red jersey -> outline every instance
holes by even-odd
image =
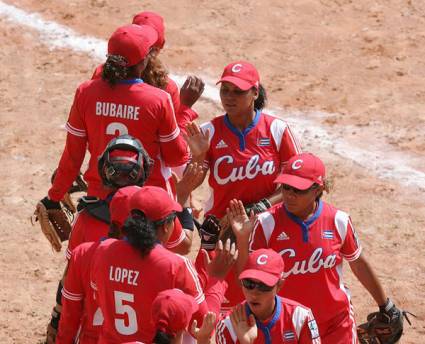
[[[220,218],[225,215],[226,209],[231,199],[239,199],[245,204],[256,202],[272,194],[276,189],[276,184],[273,183],[284,163],[293,155],[301,153],[301,148],[291,131],[287,123],[276,117],[258,111],[253,121],[243,132],[233,126],[226,115],[217,117],[201,126],[202,132],[210,131],[210,147],[205,162],[210,168],[209,183],[211,195],[205,207],[206,214],[212,214]]]
[[[155,333],[155,329],[151,319],[151,305],[157,294],[161,291],[168,289],[177,288],[194,297],[196,302],[200,305],[199,316],[203,316],[207,310],[205,299],[196,271],[191,262],[186,258],[168,251],[159,244],[155,246],[147,256],[142,257],[139,251],[131,246],[126,240],[109,239],[103,242],[98,248],[93,259],[91,274],[92,287],[96,290],[96,298],[104,316],[104,323],[98,343],[118,343],[138,340],[144,342],[151,341]]]
[[[287,211],[283,204],[276,205],[258,216],[258,221],[253,233],[250,249],[270,248],[281,254],[285,264],[284,283],[279,294],[299,302],[312,309],[320,328],[320,325],[340,313],[348,313],[350,309],[350,295],[343,282],[342,273],[343,257],[348,261],[355,261],[360,255],[362,249],[348,214],[320,200],[314,215],[304,222]]]
[[[109,225],[89,214],[86,210],[82,210],[77,215],[73,224],[66,254],[67,259],[70,259],[72,251],[78,246],[83,243],[97,241],[108,236],[109,229]],[[169,239],[165,245],[166,249],[172,249],[178,246],[185,239],[186,235],[178,218],[175,218],[173,231]]]
[[[188,123],[193,121],[198,118],[198,114],[193,110],[185,105],[180,104],[180,95],[178,87],[176,83],[171,79],[167,77],[167,83],[164,89],[164,91],[170,94],[174,108],[176,112],[176,117],[177,123],[180,129],[185,132],[185,128]],[[101,78],[103,68],[104,64],[100,64],[95,70],[92,76],[92,79],[97,79]]]
[[[321,342],[316,322],[310,310],[296,302],[282,297],[276,297],[276,304],[275,311],[270,320],[264,323],[256,320],[258,331],[258,335],[254,343],[278,344],[283,343],[321,344]],[[219,321],[216,327],[216,343],[220,344],[239,343],[235,331],[231,322],[229,313],[224,319]],[[245,302],[245,308],[248,316],[252,312]]]
[[[209,177],[210,197],[204,208],[207,214],[212,214],[220,218],[224,216],[230,200],[235,199],[241,200],[245,204],[256,202],[271,195],[276,189],[276,184],[273,183],[283,165],[290,157],[301,152],[300,146],[287,123],[276,117],[258,111],[251,125],[242,132],[233,126],[226,115],[217,117],[201,126],[202,132],[210,131],[210,146],[205,163],[209,166],[210,172]],[[232,307],[244,300],[238,279],[233,268],[226,277],[228,287],[223,305],[223,311],[227,312]]]
[[[59,201],[72,183],[80,168],[84,159],[86,147],[90,153],[89,165],[84,177],[88,184],[88,195],[104,198],[108,192],[103,186],[97,169],[97,159],[111,139],[121,134],[129,134],[139,139],[150,156],[155,161],[146,185],[154,185],[164,188],[172,195],[172,187],[170,183],[171,173],[169,166],[179,166],[186,162],[188,156],[187,144],[180,134],[175,118],[173,105],[169,94],[159,89],[146,84],[140,79],[124,80],[111,87],[109,83],[100,79],[96,79],[85,82],[78,87],[66,126],[68,132],[66,145],[60,161],[57,174],[52,187],[49,191],[49,196],[52,200]]]
[[[103,320],[103,316],[93,297],[93,291],[90,286],[90,267],[93,255],[101,241],[96,242],[88,242],[80,245],[74,249],[68,263],[67,271],[62,292],[62,306],[61,319],[59,326],[58,334],[56,338],[56,343],[61,344],[73,343],[78,336],[77,342],[82,344],[97,343],[97,341]]]

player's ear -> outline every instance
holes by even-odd
[[[284,278],[282,278],[278,281],[277,286],[277,292],[279,292],[282,287],[284,282]]]
[[[254,94],[254,100],[257,100],[259,96],[259,89],[254,87],[252,89],[254,93],[253,96]]]

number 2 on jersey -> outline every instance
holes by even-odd
[[[117,122],[113,122],[109,124],[106,129],[106,133],[107,135],[118,136],[126,134],[128,134],[128,129],[124,124]],[[118,135],[117,133],[118,131]]]
[[[130,335],[134,334],[138,331],[138,327],[136,313],[134,309],[130,305],[122,303],[125,302],[130,303],[134,303],[134,294],[126,293],[118,291],[114,291],[115,307],[116,314],[121,315],[126,315],[127,319],[122,319],[115,318],[115,327],[118,332],[123,335]]]

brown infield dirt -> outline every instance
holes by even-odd
[[[166,47],[160,57],[174,74],[194,73],[216,80],[227,63],[237,59],[247,59],[257,66],[269,95],[269,106],[290,111],[320,110],[331,114],[314,118],[317,124],[347,140],[354,147],[376,147],[376,142],[384,143],[387,150],[364,164],[387,159],[386,153],[392,150],[398,151],[415,163],[418,170],[425,173],[425,89],[425,3],[421,0],[367,0],[227,1],[184,0],[179,1],[18,0],[6,2],[67,26],[79,33],[106,39],[117,26],[130,22],[133,15],[142,10],[153,10],[162,14],[166,22]],[[55,297],[57,283],[64,266],[64,254],[54,254],[37,226],[32,227],[29,220],[36,204],[47,192],[51,173],[59,161],[66,135],[63,129],[77,84],[91,77],[96,62],[87,55],[64,49],[54,51],[40,41],[38,33],[10,22],[0,15],[0,100],[0,158],[2,187],[0,191],[0,224],[3,237],[0,243],[0,343],[38,343],[42,341]],[[334,181],[333,192],[324,198],[351,214],[367,255],[388,294],[399,306],[416,314],[411,327],[407,324],[402,343],[423,343],[425,334],[425,261],[424,256],[425,192],[423,188],[404,186],[403,180],[380,179],[346,155],[321,145],[311,128],[296,128],[305,149],[318,154],[323,158]],[[345,265],[346,281],[351,289],[358,323],[362,322],[368,313],[377,309],[372,299]],[[200,113],[200,123],[222,113],[220,107],[209,100],[201,100],[195,107]],[[208,196],[204,184],[195,194],[199,203]]]

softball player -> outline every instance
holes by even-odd
[[[236,61],[226,66],[219,81],[221,103],[226,113],[201,126],[201,130],[194,124],[188,126],[188,142],[193,152],[200,156],[205,155],[205,165],[210,171],[208,182],[210,189],[210,197],[205,206],[206,218],[212,215],[222,220],[222,227],[226,228],[226,209],[231,199],[236,198],[241,200],[245,205],[257,212],[263,211],[281,200],[281,194],[273,182],[284,164],[294,155],[301,151],[300,145],[286,122],[279,118],[267,114],[262,111],[266,101],[266,92],[260,83],[260,79],[257,69],[251,64],[244,61]],[[226,296],[228,300],[226,306],[230,307],[242,301],[243,297],[239,287],[239,283],[234,274],[230,274],[227,279],[229,286]],[[208,249],[213,249],[217,237],[207,230],[202,239],[202,246]]]
[[[188,294],[193,296],[199,307],[196,318],[202,321],[202,317],[208,310],[205,301],[205,297],[200,285],[195,269],[187,258],[172,253],[163,247],[162,243],[167,241],[173,231],[175,212],[183,210],[181,206],[170,198],[168,194],[161,188],[150,186],[146,186],[132,196],[130,200],[131,215],[123,228],[124,240],[109,239],[101,243],[95,252],[91,269],[91,283],[96,295],[96,301],[100,307],[104,316],[104,321],[98,343],[118,343],[138,340],[144,342],[151,341],[155,334],[155,329],[150,320],[151,315],[152,303],[158,293],[167,289],[177,288]]]
[[[276,295],[284,282],[283,278],[284,264],[279,254],[270,249],[260,249],[250,254],[247,264],[239,277],[246,300],[240,304],[229,314],[217,324],[216,339],[217,344],[234,343],[288,343],[319,344],[321,343],[315,320],[310,310],[297,302]]]
[[[139,139],[154,161],[154,165],[147,184],[160,186],[172,194],[170,183],[171,172],[166,166],[179,166],[185,163],[187,156],[187,146],[176,123],[173,106],[169,94],[159,89],[146,84],[140,77],[150,58],[149,51],[157,40],[157,32],[149,26],[142,27],[134,24],[118,28],[108,40],[108,57],[103,70],[102,78],[85,82],[78,87],[66,126],[68,132],[66,145],[60,161],[57,174],[52,187],[43,201],[47,208],[55,207],[75,178],[82,164],[87,148],[91,155],[88,168],[84,176],[88,184],[88,195],[103,199],[109,193],[103,186],[97,171],[97,158],[103,151],[109,141],[118,135],[129,134]]]
[[[132,23],[141,26],[151,26],[156,32],[159,38],[151,48],[149,61],[141,77],[147,84],[160,88],[170,94],[176,114],[176,119],[180,130],[185,131],[186,124],[198,118],[198,114],[191,108],[201,95],[204,89],[204,84],[202,80],[195,76],[188,77],[181,89],[180,92],[176,84],[168,75],[168,73],[158,57],[159,53],[163,49],[165,42],[165,30],[163,18],[157,13],[148,11],[144,11],[134,16]],[[91,79],[101,78],[104,64],[100,64],[96,69]]]
[[[348,214],[321,200],[322,193],[325,188],[325,168],[320,158],[308,153],[293,156],[275,182],[282,186],[283,202],[259,215],[251,240],[250,249],[271,248],[280,254],[285,264],[285,282],[279,294],[299,302],[311,308],[316,318],[322,342],[327,344],[346,343],[357,343],[357,334],[350,294],[343,281],[342,274],[343,259],[349,262],[351,270],[372,296],[381,309],[391,318],[392,314],[399,311],[387,297],[378,279],[362,253],[362,248]],[[239,252],[238,269],[242,267],[247,256],[250,232],[249,227],[253,225],[244,214],[238,219],[246,218],[238,224],[238,220],[232,221],[234,231],[237,236]],[[242,204],[234,201],[230,207],[237,211],[229,210],[229,216],[244,213]],[[240,226],[245,221],[245,226]]]
[[[62,292],[62,310],[58,333],[56,340],[57,344],[77,342],[81,344],[97,343],[100,330],[103,323],[103,316],[93,297],[93,293],[90,284],[90,267],[93,256],[97,248],[100,244],[102,240],[98,240],[91,242],[86,242],[75,248],[69,258],[67,271]],[[141,189],[137,186],[130,186],[119,189],[114,195],[110,203],[111,225],[108,237],[121,238],[121,228],[130,212],[129,205],[129,201],[130,197]]]

